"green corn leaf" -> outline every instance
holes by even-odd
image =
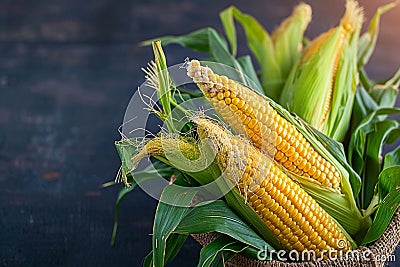
[[[163,112],[163,120],[166,125],[169,132],[175,132],[171,119],[170,115],[171,111],[171,107],[170,100],[172,100],[170,79],[165,55],[162,48],[160,39],[156,41],[152,42],[152,45],[155,58],[155,62],[157,70],[158,85],[159,87],[157,91],[158,98],[162,106]]]
[[[233,57],[236,57],[237,51],[237,42],[236,31],[232,9],[233,8],[228,8],[220,13],[220,17],[225,33],[230,44],[231,49],[231,53]]]
[[[220,266],[225,266],[224,263],[236,255],[236,254],[241,252],[249,246],[244,245],[237,241],[233,239],[223,235],[218,237],[207,245],[202,248],[200,252],[200,257],[199,262],[197,266],[200,267],[207,267],[211,266],[215,267]]]
[[[381,199],[383,199],[380,203],[375,215],[373,223],[363,240],[361,244],[365,245],[374,241],[378,239],[386,229],[394,213],[396,212],[400,205],[400,166],[393,166],[387,168],[383,170],[379,176],[378,181],[378,191]]]
[[[121,170],[122,174],[127,175],[135,168],[132,161],[131,160],[132,156],[136,153],[138,147],[139,147],[141,140],[139,139],[123,139],[115,142],[115,146],[121,161]]]
[[[143,174],[136,175],[132,179],[132,173],[136,168],[136,166],[132,160],[132,157],[138,152],[138,148],[143,144],[143,138],[133,138],[131,139],[124,139],[115,142],[115,146],[121,161],[120,176],[127,178],[126,182],[132,182],[139,183],[144,182],[148,179],[164,177],[171,176],[173,172],[178,173],[176,170],[161,162],[156,162],[149,166],[144,170]]]
[[[392,151],[389,152],[385,155],[384,160],[384,164],[383,169],[385,169],[396,165],[400,165],[400,146],[397,147],[397,148]]]
[[[118,226],[119,209],[122,201],[129,193],[139,185],[143,183],[154,179],[167,178],[171,177],[174,173],[176,176],[179,172],[171,167],[161,162],[155,162],[144,170],[133,174],[129,173],[128,182],[132,185],[127,188],[124,184],[121,188],[118,194],[114,212],[114,225],[111,240],[111,245],[114,245]]]
[[[232,16],[242,25],[245,31],[248,45],[260,65],[261,69],[262,85],[265,93],[272,98],[277,99],[280,94],[279,90],[283,83],[283,80],[279,66],[275,59],[273,42],[269,34],[256,19],[249,15],[243,13],[234,7],[232,6],[222,12],[220,16],[224,18],[223,23],[225,29],[230,29],[229,32],[235,31],[235,26],[233,22]]]
[[[359,68],[359,71],[360,83],[363,87],[368,89],[372,87],[373,83],[373,82],[368,76],[364,68]]]
[[[366,75],[365,71],[361,70],[360,72],[361,81],[368,80],[368,82],[362,82],[358,87],[355,95],[355,99],[353,107],[352,115],[351,128],[351,132],[354,132],[355,129],[366,116],[372,112],[380,108],[393,108],[395,104],[398,94],[398,89],[400,78],[400,68],[391,78],[386,81],[382,83],[377,83],[373,85]],[[378,120],[385,120],[388,116],[379,116]]]
[[[380,17],[382,15],[396,6],[400,3],[400,1],[396,1],[380,7],[377,10],[374,16],[370,22],[367,32],[362,35],[359,42],[358,62],[358,66],[361,67],[367,64],[375,48],[377,40],[379,33]]]
[[[147,255],[144,260],[142,266],[143,267],[153,267],[153,261],[152,259],[153,253],[152,249]]]
[[[210,52],[213,58],[217,62],[222,63],[229,66],[234,68],[237,72],[238,77],[238,81],[246,85],[251,86],[261,93],[263,93],[262,89],[259,83],[257,78],[254,80],[254,75],[255,71],[252,65],[251,60],[249,63],[249,59],[242,59],[241,61],[244,67],[231,55],[224,44],[224,39],[220,37],[216,31],[213,30],[209,32]]]
[[[165,264],[171,261],[177,254],[180,250],[187,238],[187,235],[184,234],[166,233],[165,258]],[[193,181],[187,181],[185,174],[178,176],[174,182],[174,185],[178,185],[184,188],[176,187],[172,188],[171,186],[168,190],[172,192],[179,192],[191,194],[195,191],[185,192],[185,187],[194,186],[190,183]],[[153,267],[153,256],[155,252],[158,248],[154,246],[150,253],[145,257],[144,261],[143,266]],[[168,209],[173,209],[174,206],[164,204],[161,209],[165,209],[164,212],[173,212],[173,210],[171,211]],[[162,162],[158,161],[158,164],[166,166],[166,169],[172,168],[172,167]],[[185,199],[183,202],[174,202],[180,205],[186,205]],[[176,222],[170,222],[170,226],[176,225]],[[170,201],[172,199],[164,198],[165,201]],[[177,223],[179,223],[179,219],[177,219]],[[170,192],[166,195],[171,194]],[[158,206],[160,206],[160,201]],[[158,211],[157,208],[156,215]]]
[[[381,155],[382,146],[387,139],[391,143],[399,134],[398,125],[398,121],[383,121],[378,117],[399,113],[400,109],[390,108],[381,108],[371,113],[363,119],[351,136],[348,148],[348,157],[355,172],[356,172],[361,176],[364,187],[360,196],[361,207],[366,208],[373,196],[374,189],[381,166]]]
[[[124,186],[121,188],[119,193],[117,199],[114,210],[114,222],[112,234],[111,239],[111,245],[112,247],[115,243],[116,236],[118,228],[118,224],[119,212],[120,205],[125,196],[135,188],[136,188],[137,183],[133,183],[130,187],[126,187]]]
[[[352,134],[350,140],[348,148],[348,158],[350,163],[354,170],[359,174],[361,174],[364,167],[364,158],[366,147],[365,145],[367,140],[367,134],[375,130],[374,122],[379,121],[381,116],[386,116],[392,114],[400,113],[400,109],[394,108],[382,108],[374,111],[364,118]]]
[[[249,55],[247,55],[237,59],[238,62],[242,68],[243,72],[248,76],[246,77],[250,80],[247,83],[250,87],[255,89],[255,90],[261,94],[264,94],[263,90],[256,73],[253,64]]]
[[[167,239],[165,255],[165,262],[166,264],[170,262],[178,253],[187,239],[187,235],[175,234],[171,234]],[[143,263],[143,267],[153,267],[153,251],[151,251],[145,258]]]
[[[165,260],[166,263],[170,262],[171,260],[175,258],[175,257],[178,253],[187,239],[188,236],[187,235],[183,235],[171,234],[167,241],[167,246]]]
[[[212,232],[218,232],[229,236],[245,244],[258,249],[263,249],[266,247],[269,249],[274,249],[259,236],[230,209],[225,202],[221,200],[217,200],[208,204],[199,206],[191,209],[189,213],[184,217],[179,225],[175,230],[175,233],[186,234],[194,234]],[[205,220],[208,223],[204,223]]]
[[[374,86],[370,94],[380,108],[391,108],[395,106],[396,100],[398,96],[398,86],[394,87],[392,86],[388,87]]]
[[[209,33],[212,28],[205,28],[203,29],[197,30],[186,35],[178,36],[165,36],[141,42],[141,45],[145,46],[150,45],[153,41],[157,40],[161,40],[163,45],[174,44],[179,44],[195,51],[201,52],[210,53],[209,38]],[[226,43],[225,46],[226,48]]]
[[[400,135],[400,125],[399,121],[391,120],[387,120],[375,123],[375,130],[368,135],[367,139],[365,159],[365,167],[363,173],[364,180],[363,189],[362,202],[365,208],[370,202],[373,196],[375,186],[378,180],[379,173],[382,168],[382,149],[383,145],[392,139],[396,140]]]
[[[394,74],[394,75],[385,81],[379,82],[374,82],[370,80],[364,70],[360,70],[361,84],[366,90],[370,96],[376,103],[379,107],[383,108],[388,107],[394,107],[395,102],[398,94],[398,89],[400,82],[400,67]]]
[[[163,191],[160,201],[157,208],[154,221],[152,241],[153,253],[153,265],[156,267],[163,267],[165,263],[165,253],[167,244],[167,240],[174,231],[181,221],[188,209],[189,204],[190,204],[197,193],[193,190],[186,191],[183,187],[167,186]],[[167,203],[173,203],[173,205],[165,204]]]
[[[350,133],[353,133],[355,129],[365,117],[373,111],[378,109],[378,105],[368,92],[364,87],[364,86],[359,85],[356,91],[355,97],[352,114],[351,129]]]
[[[380,108],[391,108],[395,106],[396,100],[398,96],[398,90],[400,82],[400,67],[393,76],[386,81],[381,83],[377,83],[373,86],[370,87],[368,91],[371,96]]]
[[[179,87],[179,91],[174,91],[174,97],[175,101],[179,104],[193,98],[197,98],[202,96],[202,93],[197,90],[190,89],[183,87]]]
[[[210,53],[216,62],[225,62],[224,64],[228,65],[236,69],[240,70],[240,66],[234,57],[230,54],[228,50],[224,39],[214,30],[209,30],[209,34]]]
[[[132,174],[135,167],[131,159],[133,155],[137,152],[137,149],[141,142],[140,139],[123,139],[115,142],[115,146],[119,155],[121,162],[120,174],[126,182],[130,184],[130,187],[122,186],[118,194],[117,200],[115,205],[114,216],[114,223],[112,235],[111,240],[111,245],[114,245],[116,237],[118,226],[119,209],[122,201],[136,186],[153,179],[158,179],[163,177],[167,178],[172,176],[172,174],[178,174],[179,172],[166,164],[161,162],[156,162],[146,168],[142,171]]]

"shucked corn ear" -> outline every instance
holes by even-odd
[[[318,257],[323,253],[333,249],[338,251],[351,249],[351,245],[339,227],[329,214],[323,210],[313,198],[309,195],[296,183],[287,176],[275,162],[243,138],[233,135],[227,130],[218,124],[206,118],[194,118],[200,138],[208,138],[216,151],[217,161],[226,178],[235,184],[241,194],[274,234],[284,249],[301,251],[313,249]]]
[[[309,177],[323,186],[330,188],[340,188],[341,176],[336,167],[318,153],[304,136],[297,130],[295,126],[277,112],[270,104],[268,100],[247,87],[224,76],[220,76],[214,73],[210,68],[201,66],[198,60],[192,60],[187,67],[187,73],[194,81],[202,91],[207,99],[228,124],[238,133],[247,135],[254,145],[273,158],[280,164],[290,171],[304,177]]]
[[[357,65],[357,52],[359,32],[361,28],[363,20],[363,13],[356,0],[347,0],[346,7],[346,11],[339,25],[320,35],[307,45],[303,51],[300,61],[292,71],[287,80],[280,99],[280,104],[301,117],[323,133],[338,141],[342,141],[349,125],[355,92],[358,78]]]

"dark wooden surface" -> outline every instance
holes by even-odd
[[[144,81],[140,69],[153,57],[150,47],[139,47],[137,42],[160,35],[186,33],[201,27],[210,26],[221,29],[217,13],[232,3],[243,10],[253,14],[271,31],[281,19],[289,14],[296,0],[253,1],[219,1],[214,4],[199,0],[187,2],[173,1],[45,0],[40,1],[0,0],[0,266],[139,266],[150,248],[152,220],[156,202],[139,190],[127,197],[121,207],[120,226],[115,247],[111,248],[109,244],[113,221],[113,211],[117,187],[100,189],[102,183],[112,180],[119,166],[119,160],[112,142],[118,139],[117,127],[121,124],[126,106],[136,87]],[[400,64],[398,29],[400,8],[382,18],[382,29],[377,50],[368,68],[374,77],[383,77],[394,72]],[[313,36],[335,24],[343,11],[343,1],[315,1],[308,1],[314,8],[314,18],[307,35]],[[170,266],[196,266],[200,246],[190,239]],[[166,50],[169,63],[176,64],[195,54],[178,46],[168,46]],[[362,4],[366,6],[366,14],[369,19],[378,3],[388,2],[363,0]],[[247,53],[241,31],[240,54]]]

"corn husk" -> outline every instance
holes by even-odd
[[[281,96],[280,103],[291,111],[294,112],[320,131],[338,141],[342,141],[349,125],[356,86],[358,82],[357,63],[358,38],[362,23],[363,17],[361,9],[356,2],[352,0],[348,0],[346,6],[346,12],[340,23],[340,25],[324,33],[312,41],[304,50],[300,61],[297,66],[293,69],[286,83]]]

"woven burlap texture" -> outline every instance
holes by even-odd
[[[400,209],[398,209],[389,225],[381,237],[381,238],[376,241],[368,247],[361,247],[352,253],[353,257],[348,259],[344,258],[340,258],[333,260],[319,260],[307,262],[295,263],[282,262],[276,260],[262,261],[250,259],[239,255],[235,256],[232,260],[226,262],[225,266],[234,267],[278,267],[295,266],[300,267],[332,266],[336,267],[365,266],[384,266],[385,261],[383,260],[393,253],[400,241]],[[220,234],[214,233],[208,233],[204,234],[200,234],[192,235],[200,244],[204,246],[216,238]]]

